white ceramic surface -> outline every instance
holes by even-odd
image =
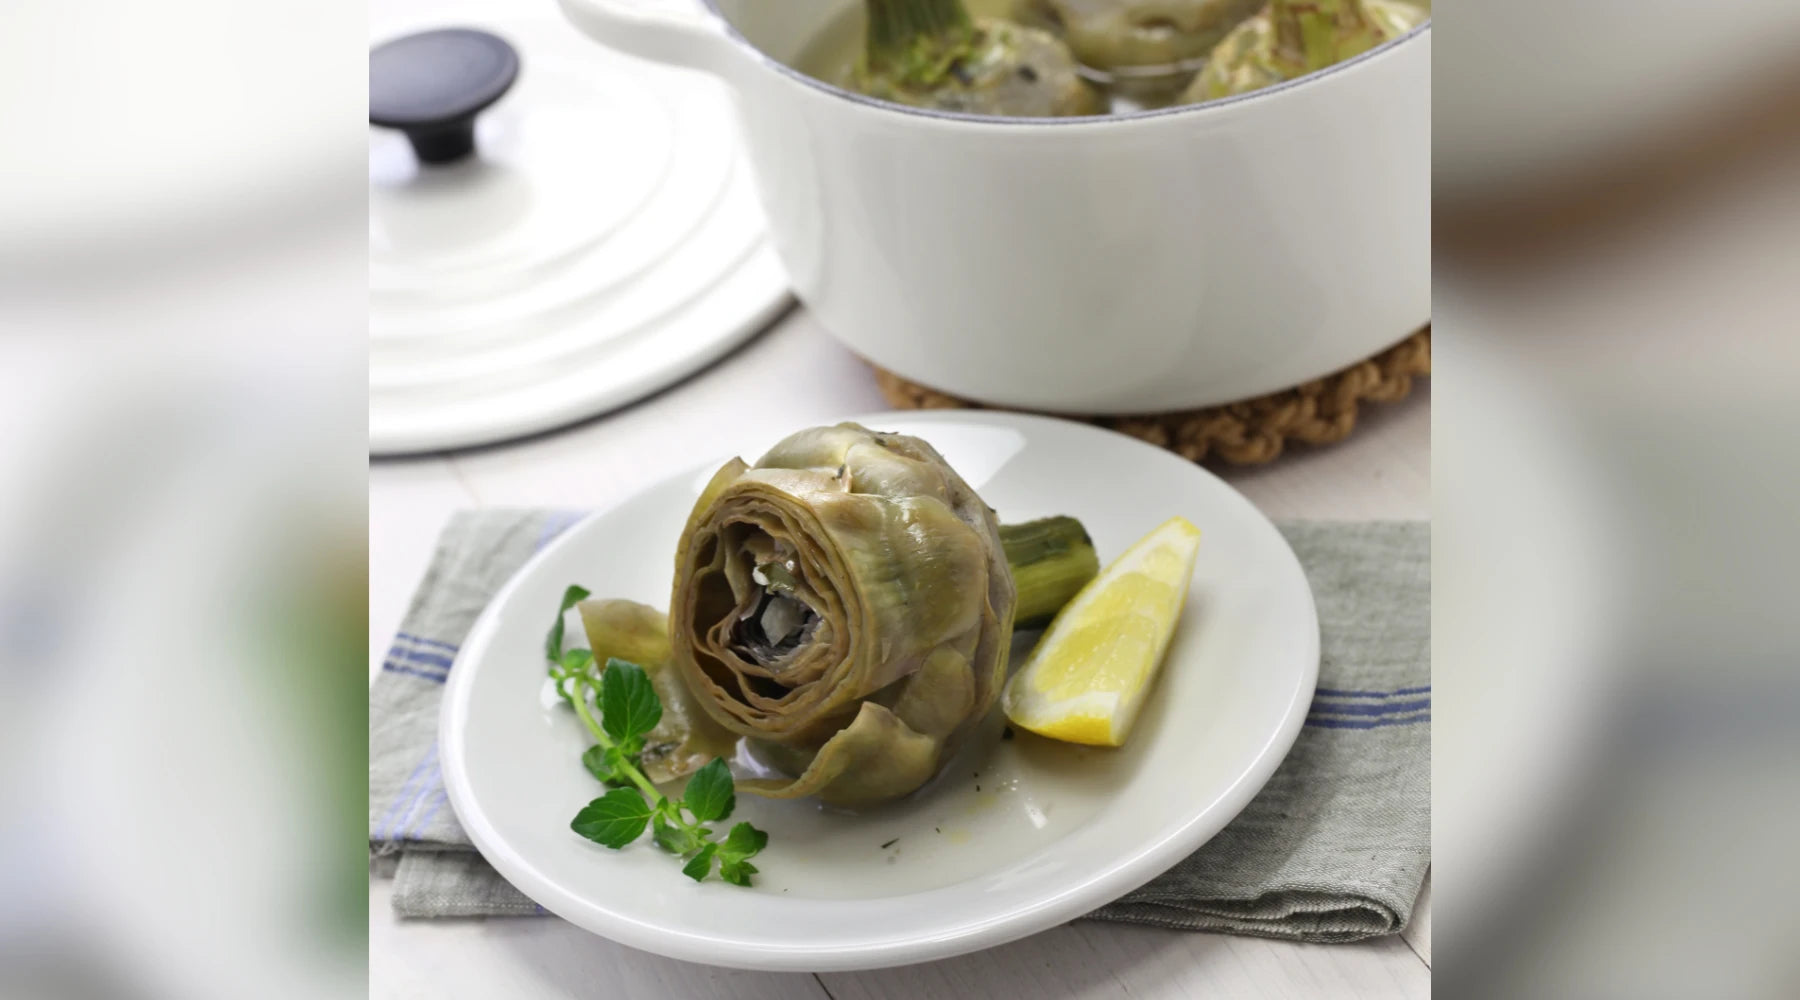
[[[613,853],[569,832],[568,820],[597,790],[577,760],[585,742],[579,722],[546,698],[541,637],[566,584],[667,606],[672,547],[690,506],[717,463],[710,461],[583,521],[545,549],[501,591],[471,631],[450,673],[439,737],[451,805],[481,851],[512,883],[559,916],[625,944],[677,958],[736,967],[814,971],[876,967],[928,960],[999,944],[1077,917],[1154,877],[1216,833],[1254,796],[1291,746],[1310,702],[1317,674],[1318,634],[1311,592],[1296,559],[1274,527],[1242,497],[1208,472],[1133,439],[1072,422],[1003,414],[897,413],[858,418],[872,425],[928,438],[1008,521],[1065,512],[1081,517],[1107,559],[1175,512],[1191,517],[1205,532],[1190,599],[1154,695],[1127,747],[1115,751],[1058,744],[1025,733],[1001,742],[999,714],[935,782],[907,800],[859,815],[823,812],[815,803],[741,798],[738,813],[771,833],[754,889],[684,880],[670,858],[646,843]],[[752,458],[773,441],[754,441],[741,450]]]
[[[1005,120],[920,112],[851,95],[785,67],[816,32],[855,0],[713,0],[649,6],[642,0],[559,0],[566,15],[587,34],[618,49],[717,74],[733,87],[775,244],[803,301],[852,349],[908,378],[983,401],[1063,412],[1146,412],[1219,403],[1284,388],[1350,364],[1408,335],[1430,319],[1430,25],[1355,59],[1290,84],[1207,105],[1105,118]]]
[[[521,11],[503,0],[461,0],[455,3],[398,9],[373,26],[377,39],[450,23],[482,27],[506,38],[522,53],[518,85],[478,121],[476,157],[447,166],[420,168],[401,134],[382,129],[370,132],[370,440],[376,455],[428,451],[493,442],[559,426],[632,402],[707,365],[759,330],[789,302],[787,277],[774,256],[723,88],[708,77],[594,49],[549,8]]]

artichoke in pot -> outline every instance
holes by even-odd
[[[811,796],[836,805],[868,805],[903,796],[926,783],[995,703],[1002,685],[1015,620],[1050,614],[1098,570],[1091,544],[1073,519],[1051,519],[1016,533],[1011,550],[1032,567],[1018,576],[1029,589],[1022,602],[1001,527],[976,492],[923,440],[844,424],[800,432],[782,441],[753,467],[735,459],[716,472],[693,509],[679,544],[670,616],[671,661],[682,682],[711,721],[752,741],[760,756],[789,777],[738,782],[741,790],[784,799]]]
[[[852,68],[845,86],[878,99],[938,110],[1010,117],[1053,117],[1101,114],[1105,109],[1100,92],[1078,73],[1078,67],[1066,44],[1047,32],[998,19],[971,17],[962,0],[865,0],[868,24],[864,53]]]
[[[1214,49],[1206,65],[1181,97],[1181,103],[1196,103],[1249,92],[1311,73],[1358,55],[1412,29],[1430,16],[1427,9],[1397,0],[1271,0],[1267,7],[1234,30]]]
[[[1163,103],[1179,92],[1215,45],[1237,25],[1256,13],[1266,0],[1015,0],[1015,16],[1020,23],[1049,30],[1063,38],[1079,62],[1106,75],[1116,91],[1148,103]]]

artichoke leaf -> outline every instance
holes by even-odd
[[[804,771],[791,780],[767,779],[739,780],[738,789],[766,797],[784,799],[817,795],[822,801],[841,806],[866,806],[888,801],[914,791],[932,777],[941,766],[941,742],[911,729],[890,710],[872,701],[865,701],[851,724],[831,737],[815,754]]]
[[[597,664],[603,666],[610,657],[635,663],[645,670],[663,707],[661,720],[646,736],[641,761],[646,776],[660,785],[692,773],[716,757],[733,758],[738,737],[719,725],[697,707],[677,671],[670,669],[670,642],[667,616],[653,608],[633,601],[592,599],[580,602],[577,608]]]

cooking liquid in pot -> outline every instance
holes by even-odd
[[[863,50],[867,15],[860,3],[847,8],[816,34],[793,62],[795,68],[817,79],[850,90],[853,67]],[[1121,114],[1141,110],[1148,105],[1111,89],[1111,75],[1083,66],[1082,74],[1095,82],[1107,97],[1110,113]],[[1013,6],[1012,0],[964,0],[971,15],[1008,19]],[[1180,77],[1184,79],[1192,76],[1191,68]]]

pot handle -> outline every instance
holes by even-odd
[[[722,19],[713,14],[614,0],[557,0],[565,16],[585,34],[604,45],[636,57],[721,75],[736,63],[736,47]]]

